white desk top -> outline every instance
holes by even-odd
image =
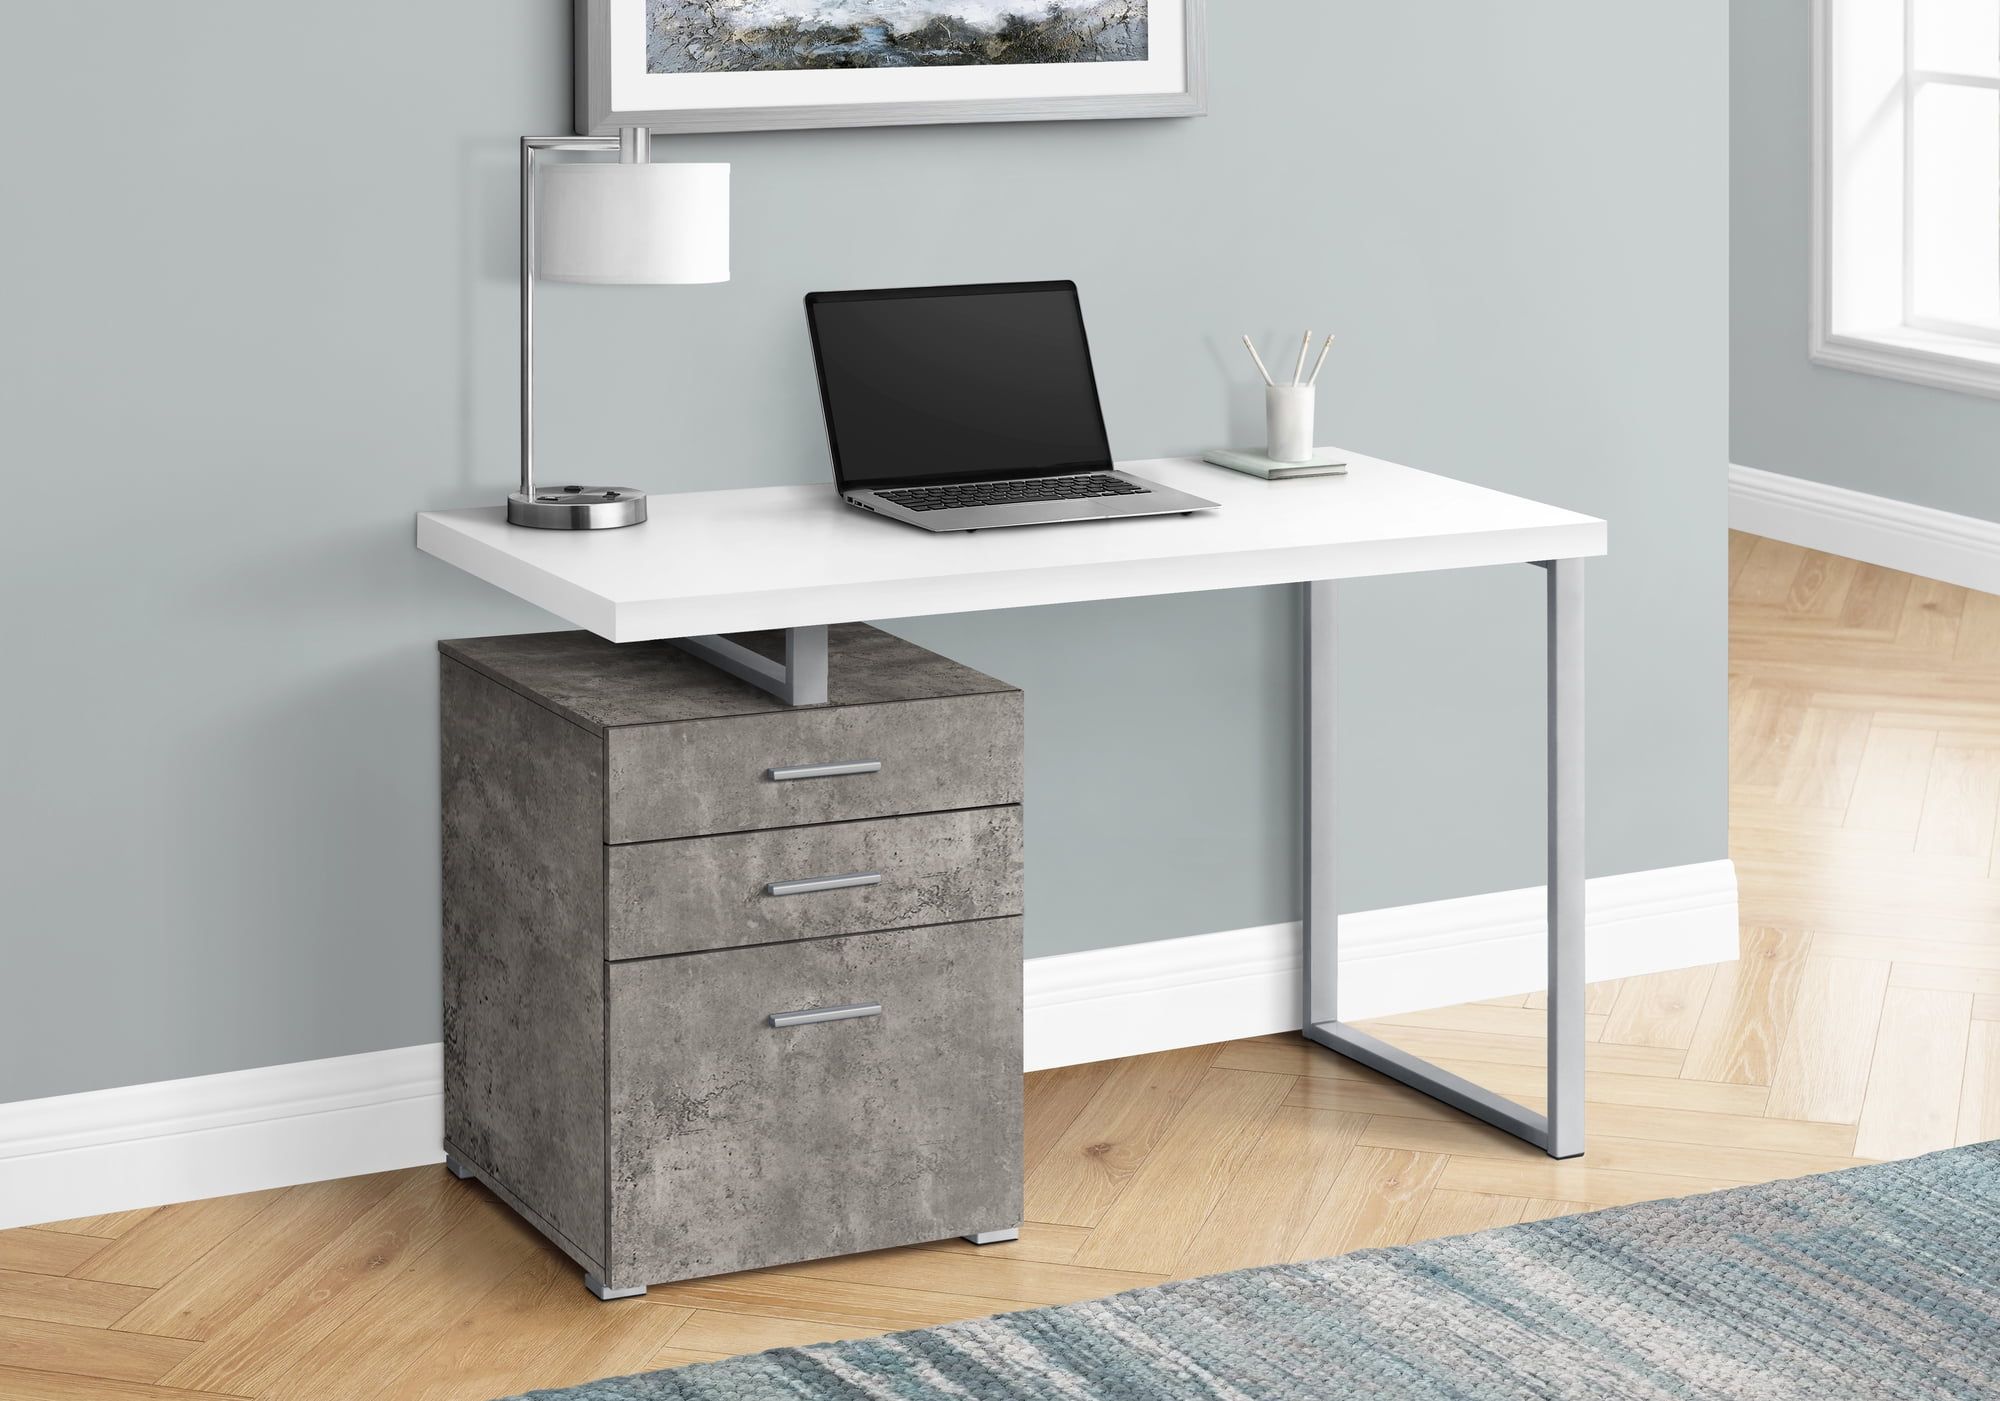
[[[1379,460],[1349,454],[1347,475],[1269,483],[1184,458],[1118,464],[1130,471],[1220,502],[1223,509],[1195,514],[938,535],[843,505],[828,484],[654,495],[646,524],[597,533],[510,528],[500,506],[418,514],[417,547],[567,620],[616,642],[1601,555],[1606,551],[1606,524],[1601,520]]]

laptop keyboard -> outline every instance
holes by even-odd
[[[1144,494],[1147,489],[1111,475],[1100,474],[987,482],[970,482],[945,486],[881,490],[876,493],[881,499],[914,511],[923,511]]]

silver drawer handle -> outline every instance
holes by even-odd
[[[880,1004],[869,1003],[770,1014],[768,1020],[771,1027],[780,1028],[879,1016],[883,1010]]]
[[[883,880],[879,872],[865,872],[767,883],[764,888],[766,896],[785,896],[878,885]]]
[[[787,781],[875,773],[882,769],[882,762],[877,759],[794,766],[774,767],[767,771],[768,778],[773,781]]]

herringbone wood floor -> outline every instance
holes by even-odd
[[[1742,879],[1742,961],[1592,988],[1589,1155],[1562,1165],[1287,1036],[1039,1073],[1028,1080],[1028,1224],[1019,1243],[980,1250],[954,1242],[653,1289],[647,1298],[601,1306],[582,1291],[576,1270],[482,1191],[433,1167],[0,1233],[0,1397],[482,1397],[780,1345],[874,1333],[1109,1293],[1166,1278],[1432,1237],[1618,1203],[1827,1170],[2000,1134],[2000,600],[1760,539],[1732,539],[1732,845]],[[1539,1090],[1540,1028],[1532,997],[1389,1019],[1381,1033],[1524,1100]]]

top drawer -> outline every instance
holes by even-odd
[[[974,669],[865,624],[829,627],[829,705],[795,708],[664,641],[613,644],[583,631],[459,639],[439,644],[444,655],[603,741],[603,840],[626,843],[1020,803],[1022,796],[1022,693]],[[747,644],[769,651],[780,639],[744,634]],[[814,774],[829,765],[867,765],[865,771]]]
[[[1023,709],[1018,690],[921,700],[799,709],[714,720],[615,728],[608,733],[607,841],[619,843],[1017,803],[1022,801]],[[826,771],[867,764],[864,771]]]

